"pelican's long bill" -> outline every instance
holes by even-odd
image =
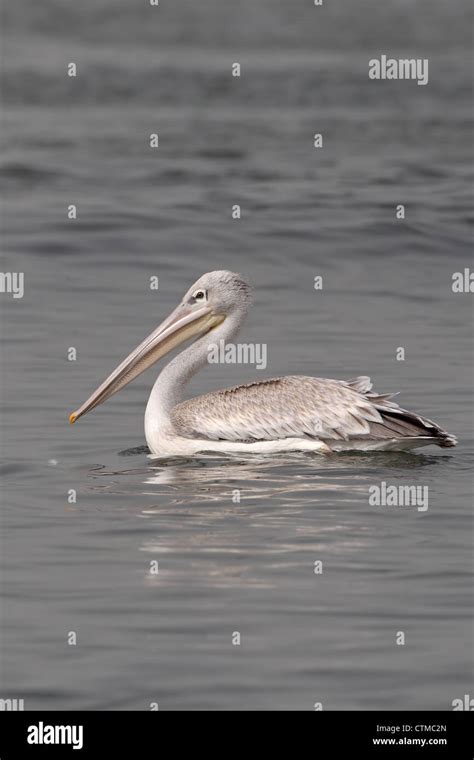
[[[224,316],[213,312],[208,306],[198,307],[194,304],[182,303],[125,359],[93,393],[83,405],[70,415],[69,420],[71,425],[79,418],[102,403],[129,383],[174,348],[190,338],[204,334],[223,321]]]

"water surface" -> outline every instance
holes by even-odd
[[[26,709],[148,709],[153,701],[163,709],[312,709],[317,701],[326,709],[450,709],[452,700],[472,691],[472,296],[451,292],[452,274],[472,264],[472,159],[469,3],[413,2],[341,3],[320,12],[305,4],[200,1],[161,4],[159,20],[152,9],[106,0],[89,0],[64,8],[48,0],[9,4],[3,94],[6,106],[2,160],[4,270],[25,272],[24,299],[2,295],[2,430],[4,485],[2,508],[2,634],[1,697],[24,697]],[[241,272],[255,287],[255,304],[242,339],[268,344],[268,367],[263,373],[250,366],[210,366],[194,380],[189,395],[261,377],[296,373],[345,378],[370,374],[378,391],[402,391],[400,403],[436,420],[460,438],[459,448],[372,455],[177,458],[152,462],[144,449],[143,416],[155,369],[71,428],[66,418],[133,347],[166,316],[192,281],[205,271],[227,268]],[[373,83],[367,79],[367,59],[384,52],[430,58],[430,83],[425,88],[409,82]],[[429,486],[429,508],[370,506],[369,487],[382,483]],[[80,76],[72,81],[63,74],[68,61],[77,61]],[[243,63],[240,81],[228,76],[233,60]],[[406,203],[406,221],[395,220],[395,204]],[[149,133],[159,132],[160,150],[149,150]],[[314,132],[324,133],[324,150],[312,148]],[[67,221],[66,206],[77,203],[78,220]],[[242,205],[242,220],[231,221],[230,207]],[[324,276],[323,291],[312,288],[316,275]],[[161,278],[158,292],[148,288],[152,276]],[[69,347],[77,349],[77,362],[67,361]],[[397,632],[405,632],[405,646],[396,645]],[[234,631],[241,633],[241,646],[231,644]],[[396,361],[397,348],[405,348],[405,361]],[[68,645],[68,632],[76,633],[76,646]]]

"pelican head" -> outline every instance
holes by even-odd
[[[223,270],[210,272],[203,275],[191,286],[176,309],[136,348],[126,358],[93,393],[85,403],[69,416],[71,424],[79,418],[102,403],[125,386],[177,346],[191,339],[195,340],[208,333],[230,317],[236,318],[240,321],[246,314],[250,301],[250,288],[238,274]]]

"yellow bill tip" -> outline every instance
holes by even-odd
[[[76,421],[77,417],[77,416],[74,412],[69,415],[69,421],[71,425]]]

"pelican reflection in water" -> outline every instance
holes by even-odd
[[[310,450],[324,454],[345,450],[401,450],[433,444],[446,448],[456,445],[456,438],[431,421],[400,407],[390,399],[393,395],[373,392],[370,378],[363,376],[348,381],[301,376],[289,376],[263,380],[218,391],[182,401],[183,389],[195,373],[208,362],[208,346],[231,340],[240,329],[250,305],[250,289],[240,275],[227,271],[213,271],[202,276],[188,291],[178,306],[112,373],[79,409],[70,415],[71,423],[105,401],[173,349],[187,340],[193,342],[163,369],[153,386],[145,412],[145,436],[152,455],[160,456],[196,454],[203,451],[226,452],[269,452]]]

